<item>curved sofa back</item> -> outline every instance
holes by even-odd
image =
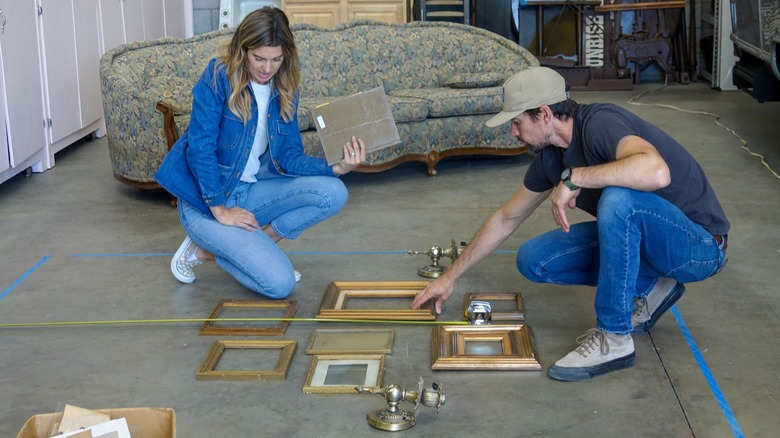
[[[497,72],[511,74],[538,62],[530,52],[509,40],[483,29],[455,23],[439,22],[415,22],[400,24],[381,23],[363,20],[348,22],[331,30],[309,25],[293,25],[302,69],[302,97],[344,96],[382,85],[388,94],[397,89],[409,89],[443,87],[446,80],[455,75]]]

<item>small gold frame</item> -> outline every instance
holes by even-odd
[[[297,344],[296,340],[216,340],[195,375],[197,380],[284,380]],[[276,366],[273,370],[221,371],[216,371],[215,367],[226,349],[274,349],[281,350]]]
[[[434,300],[430,300],[422,309],[350,309],[346,308],[347,303],[350,298],[408,298],[412,300],[431,282],[425,281],[387,281],[383,282],[334,282],[330,283],[323,298],[320,310],[315,318],[341,319],[394,320],[436,320],[434,305]]]
[[[290,323],[289,319],[294,317],[296,313],[298,305],[297,300],[241,300],[223,299],[218,304],[208,319],[211,320],[217,319],[224,310],[229,308],[250,309],[254,308],[261,309],[286,309],[283,319],[279,321],[279,325],[264,327],[232,326],[214,326],[215,321],[206,321],[200,330],[200,335],[264,335],[268,336],[279,335],[283,335]]]
[[[506,312],[500,312],[492,311],[491,316],[491,320],[500,322],[509,321],[521,321],[525,320],[524,313],[524,305],[521,293],[484,293],[470,292],[465,295],[464,312],[465,315],[471,301],[486,301],[490,302],[499,301],[512,301],[516,303],[516,307],[510,311]]]
[[[540,370],[541,366],[538,360],[531,327],[524,324],[502,324],[500,325],[444,325],[434,328],[432,339],[431,361],[433,370]],[[494,343],[500,348],[494,348],[499,353],[493,354],[472,354],[468,352],[468,342],[481,343]]]
[[[391,354],[394,340],[394,331],[390,329],[314,329],[305,353],[311,355],[334,354]]]
[[[378,390],[381,386],[385,365],[385,355],[314,355],[303,388],[303,393],[312,394],[358,394],[356,388],[362,386]],[[345,366],[366,365],[366,371],[363,381],[346,384],[326,384],[331,366]]]

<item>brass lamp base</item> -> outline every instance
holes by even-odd
[[[368,414],[367,419],[370,425],[375,428],[381,430],[394,432],[409,429],[415,425],[415,413],[408,411],[400,410],[396,413],[391,412],[388,408],[379,409]]]
[[[382,395],[387,403],[387,407],[370,412],[367,416],[368,423],[376,429],[393,432],[409,429],[415,425],[416,416],[420,406],[437,407],[437,413],[446,400],[441,384],[433,383],[431,388],[423,388],[423,379],[420,377],[417,390],[407,390],[395,384],[388,385],[380,389],[361,386],[355,388],[358,393]],[[414,404],[414,410],[403,410],[398,405],[403,402]]]
[[[441,276],[446,270],[446,268],[441,266],[430,265],[426,265],[418,269],[418,275],[428,278],[437,278]]]

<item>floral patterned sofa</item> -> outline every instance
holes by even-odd
[[[363,20],[346,23],[334,29],[325,29],[307,25],[293,25],[301,63],[301,99],[298,112],[298,121],[306,153],[324,157],[310,112],[310,108],[333,99],[383,85],[401,138],[402,144],[371,153],[358,171],[379,172],[410,160],[426,163],[429,175],[435,175],[438,161],[449,156],[474,154],[515,155],[525,152],[525,147],[509,136],[505,129],[484,127],[484,122],[501,108],[502,82],[517,71],[538,64],[536,58],[522,47],[493,33],[475,27],[443,22],[415,22],[403,24],[387,24]],[[218,52],[218,47],[232,36],[232,29],[223,29],[186,39],[167,38],[124,45],[108,52],[101,58],[100,72],[109,151],[115,177],[120,181],[142,188],[157,188],[153,175],[169,148],[187,127],[192,104],[191,89],[208,61]]]

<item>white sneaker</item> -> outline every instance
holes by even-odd
[[[634,300],[635,307],[631,317],[631,321],[634,333],[640,333],[650,331],[662,314],[672,307],[685,291],[684,285],[672,278],[660,277],[646,297],[635,297]]]
[[[633,366],[635,361],[635,353],[633,340],[630,334],[620,335],[606,332],[593,328],[577,339],[578,347],[558,361],[548,369],[548,374],[552,379],[567,381],[576,381],[588,379],[610,372]]]
[[[189,236],[187,235],[174,255],[170,264],[172,273],[176,279],[183,283],[192,283],[196,278],[192,268],[203,263],[203,261],[199,260],[195,254],[198,248],[198,246],[193,242]]]
[[[296,270],[294,270],[295,281],[296,283],[300,282],[302,277],[300,272]]]

